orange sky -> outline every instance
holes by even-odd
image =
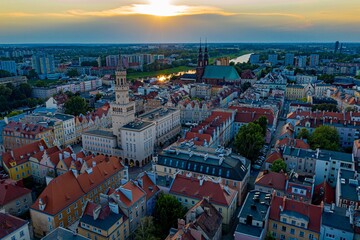
[[[0,42],[9,43],[36,42],[193,42],[201,36],[207,36],[215,42],[262,42],[285,41],[295,42],[304,41],[360,41],[360,34],[357,30],[360,23],[360,1],[348,0],[243,0],[142,0],[137,1],[119,0],[18,0],[14,1],[2,0],[0,4]]]

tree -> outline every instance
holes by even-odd
[[[27,83],[21,83],[18,88],[19,88],[20,93],[25,95],[27,98],[31,97],[32,91],[32,87]]]
[[[138,227],[135,232],[135,240],[154,240],[158,239],[155,236],[155,228],[153,220],[153,217],[149,216],[145,216],[147,217],[143,217],[140,221],[140,223]]]
[[[255,120],[255,123],[261,126],[262,130],[262,133],[264,137],[266,134],[268,121],[266,117],[265,116],[261,116],[256,122]]]
[[[302,128],[298,134],[297,133],[297,138],[300,139],[308,139],[310,138],[310,134],[308,130],[306,128]]]
[[[241,155],[249,159],[253,162],[257,157],[264,143],[263,129],[262,128],[259,124],[254,123],[250,123],[246,125],[243,125],[240,129],[238,133],[235,137],[235,143],[234,143],[237,150]]]
[[[323,74],[318,77],[319,80],[323,80],[325,83],[332,84],[334,81],[335,76],[332,74]]]
[[[317,127],[311,136],[309,140],[309,143],[312,149],[320,148],[321,149],[332,150],[336,151],[338,150],[340,145],[340,141],[339,134],[335,127],[327,126],[322,125],[324,126]]]
[[[278,159],[274,161],[271,166],[271,171],[275,172],[279,172],[281,171],[285,173],[287,169],[287,165],[284,161],[283,159]]]
[[[327,111],[338,112],[338,109],[336,104],[328,104],[325,103],[321,104],[317,104],[312,107],[313,112],[314,111],[318,110],[323,111]]]
[[[39,77],[35,70],[33,69],[29,71],[28,75],[29,79],[35,79],[39,78]]]
[[[46,87],[47,85],[47,83],[45,81],[39,80],[35,82],[35,86],[38,87]]]
[[[276,240],[276,238],[272,236],[273,235],[269,232],[265,237],[265,240]]]
[[[81,66],[87,66],[98,67],[98,62],[96,61],[83,61],[81,64]]]
[[[77,70],[78,69],[70,69],[67,73],[68,76],[72,78],[72,77],[76,77],[80,75]]]
[[[65,113],[68,114],[72,115],[77,116],[80,114],[85,114],[88,109],[88,105],[84,98],[83,98],[79,96],[75,96],[70,98],[65,102],[64,106],[65,108]]]
[[[10,77],[13,75],[11,73],[5,70],[0,70],[0,78],[6,77]]]
[[[249,88],[251,87],[251,83],[249,82],[245,82],[245,83],[241,85],[241,87],[244,92]]]
[[[161,239],[165,239],[168,234],[171,227],[176,227],[178,218],[182,218],[185,214],[186,213],[186,209],[179,202],[175,197],[167,194],[161,193],[157,199],[154,211],[154,218],[157,230],[159,231],[159,236]]]
[[[97,93],[95,97],[96,102],[97,101],[101,99],[103,95],[101,93]]]

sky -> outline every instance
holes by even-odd
[[[0,43],[131,43],[169,43],[198,42],[200,37],[207,38],[209,42],[332,42],[338,40],[344,42],[360,42],[360,0],[354,0],[187,0],[20,0],[0,0]]]

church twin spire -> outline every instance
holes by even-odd
[[[200,38],[200,44],[198,58],[198,67],[200,67],[207,66],[209,63],[209,58],[207,44],[207,39],[205,40],[205,44],[204,55],[202,49],[202,43]]]

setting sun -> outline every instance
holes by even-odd
[[[187,6],[174,5],[171,4],[171,0],[150,0],[148,4],[134,4],[134,11],[140,14],[152,15],[157,16],[175,16],[185,14],[183,13],[187,11]]]

